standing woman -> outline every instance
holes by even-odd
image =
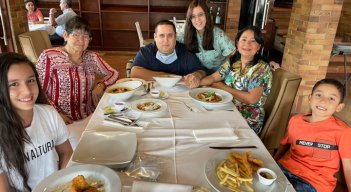
[[[218,69],[225,61],[228,57],[234,53],[235,49],[234,43],[228,38],[223,30],[218,27],[214,26],[212,18],[205,0],[193,0],[190,4],[187,11],[187,20],[183,31],[179,32],[178,35],[177,40],[185,44],[188,50],[196,55],[204,66],[208,69],[208,73],[210,74]]]
[[[44,94],[40,88],[39,78],[34,66],[25,56],[15,53],[2,53],[0,56],[0,124],[0,191],[30,191],[42,180],[59,169],[66,167],[73,150],[68,140],[69,134],[66,126],[62,119],[52,106],[45,105],[46,102]]]
[[[36,24],[40,24],[44,23],[44,18],[40,10],[37,8],[34,0],[25,0],[25,5],[27,12],[27,17],[28,23]]]
[[[91,29],[88,23],[80,17],[75,16],[66,23],[63,35],[66,44],[62,47],[58,47],[46,50],[40,55],[36,66],[43,89],[51,105],[60,113],[66,124],[70,124],[74,121],[84,119],[93,113],[106,87],[116,82],[118,76],[118,72],[110,66],[95,52],[87,50],[91,37]],[[96,75],[103,77],[102,81],[96,82]]]
[[[237,50],[233,56],[214,73],[202,79],[199,85],[211,85],[213,87],[225,90],[233,95],[233,102],[246,120],[251,128],[258,134],[261,131],[263,124],[265,112],[263,107],[270,92],[272,84],[272,73],[269,65],[259,53],[264,45],[264,39],[260,29],[254,26],[249,26],[239,31],[235,39]]]

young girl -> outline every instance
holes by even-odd
[[[57,170],[65,167],[72,153],[72,149],[68,140],[69,134],[65,124],[58,113],[50,105],[45,105],[46,101],[42,91],[41,92],[37,73],[33,65],[25,56],[15,53],[2,53],[0,56],[0,119],[0,191],[30,191],[42,180]]]
[[[34,0],[26,0],[25,3],[26,10],[28,11],[27,14],[28,23],[37,24],[45,23],[44,22],[44,18],[40,10],[37,8]]]

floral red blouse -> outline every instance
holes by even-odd
[[[44,92],[45,93],[50,104],[55,107],[57,111],[63,113],[74,120],[78,120],[83,119],[90,115],[95,109],[93,102],[91,93],[96,84],[95,79],[95,75],[104,76],[103,81],[102,82],[107,86],[115,83],[118,78],[118,72],[110,66],[96,53],[87,50],[82,53],[82,62],[78,65],[73,63],[69,58],[68,54],[59,48],[54,48],[43,51],[40,56],[36,65],[36,68],[39,74],[39,78]]]

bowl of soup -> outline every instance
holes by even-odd
[[[172,88],[174,86],[181,80],[182,76],[176,75],[162,75],[153,77],[156,81],[159,86],[167,88]]]
[[[125,101],[132,97],[135,92],[142,86],[143,82],[138,80],[130,80],[132,81],[128,81],[117,83],[113,85],[112,85],[106,89],[106,93],[108,94],[110,102],[117,103],[115,102]]]

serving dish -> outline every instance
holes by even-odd
[[[142,99],[134,101],[131,104],[131,108],[136,111],[141,112],[142,112],[141,117],[142,118],[158,117],[162,116],[166,113],[167,105],[165,102],[159,99],[153,99],[145,98],[147,99]],[[144,109],[140,106],[146,105],[150,104],[151,104],[159,107],[145,107],[146,110],[142,110]]]
[[[40,182],[33,190],[33,192],[50,192],[57,191],[62,188],[69,190],[69,188],[67,189],[66,186],[69,187],[70,185],[69,184],[73,178],[79,175],[83,175],[85,178],[89,178],[98,180],[102,182],[104,190],[106,192],[112,191],[117,192],[121,192],[121,182],[119,177],[117,173],[109,168],[104,166],[87,164],[85,165],[78,165],[69,167],[58,171],[49,176]]]
[[[230,103],[228,102],[232,102],[233,96],[229,93],[223,90],[214,88],[196,88],[189,91],[189,95],[193,100],[194,101],[202,105],[203,107],[208,108],[221,106]],[[215,95],[221,98],[221,100],[216,102],[209,102],[201,100],[198,97],[199,94],[203,94],[201,93],[215,93]]]
[[[211,186],[216,190],[214,191],[223,192],[230,192],[230,190],[224,186],[220,185],[216,173],[217,166],[221,163],[220,162],[227,158],[227,157],[230,152],[234,152],[243,153],[249,150],[245,149],[232,149],[234,150],[219,151],[213,155],[209,157],[205,165],[205,175],[206,179]],[[279,177],[279,174],[277,180],[281,180],[279,182],[275,181],[272,185],[268,186],[261,184],[259,181],[256,173],[254,173],[253,176],[253,187],[254,191],[277,192],[283,191],[286,189],[287,185],[287,181],[283,176]],[[270,161],[266,158],[270,158],[272,157],[267,157],[262,154],[257,152],[257,150],[253,150],[252,157],[262,160],[264,162],[268,162]],[[272,165],[263,165],[268,167],[273,170],[276,170],[277,166],[276,168]]]
[[[133,159],[137,149],[137,138],[136,134],[131,132],[115,131],[109,131],[105,132],[101,131],[97,131],[95,132],[85,132],[82,137],[72,156],[72,161],[76,163],[85,164],[95,164],[104,165],[113,168],[122,168],[128,166]]]

